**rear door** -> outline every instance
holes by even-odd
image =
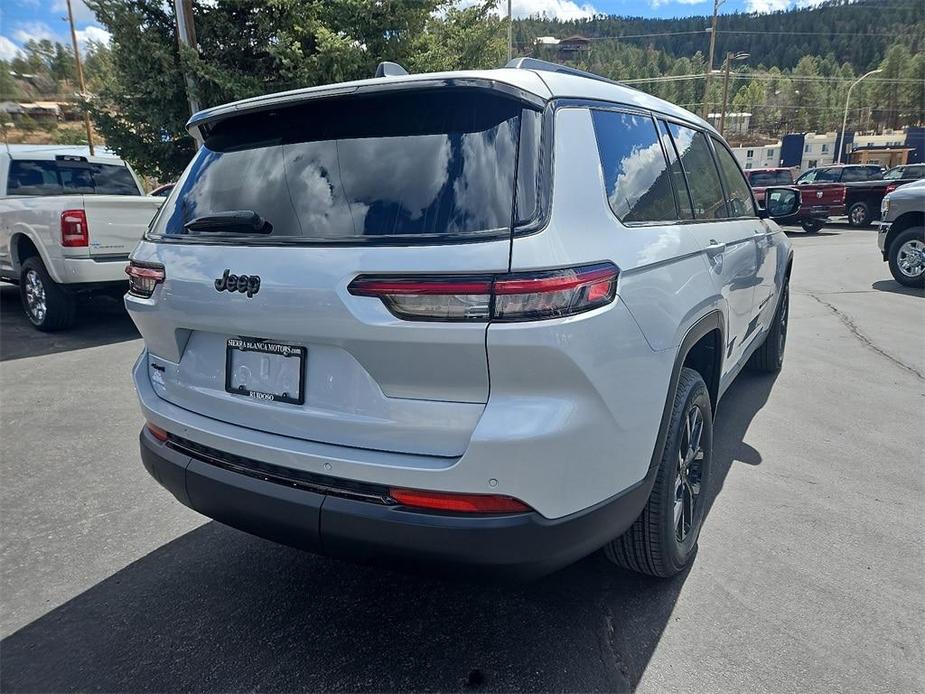
[[[690,225],[705,253],[715,280],[727,304],[727,320],[725,366],[731,368],[738,363],[744,347],[754,337],[757,327],[755,301],[759,267],[756,237],[756,221],[754,214],[746,216],[743,208],[727,206],[727,199],[708,136],[703,132],[674,123],[667,123],[684,171],[693,210],[694,223]],[[751,205],[751,196],[748,192],[748,204]]]
[[[360,275],[401,283],[410,276],[505,272],[508,268],[518,143],[524,104],[493,92],[443,89],[336,98],[224,121],[210,128],[205,143],[154,223],[153,243],[143,243],[133,258],[164,265],[166,280],[149,300],[129,300],[129,308],[147,344],[155,389],[164,399],[201,414],[257,430],[326,443],[388,451],[454,457],[462,454],[488,397],[489,382],[485,340],[487,322],[455,322],[436,315],[410,320],[400,318],[378,297],[352,295],[347,286]],[[480,311],[461,295],[448,310]],[[410,309],[421,315],[433,309],[424,298]]]

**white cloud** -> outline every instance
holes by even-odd
[[[72,8],[74,15],[74,20],[76,25],[92,22],[96,22],[97,20],[94,14],[87,6],[83,0],[72,0]],[[52,7],[52,12],[60,13],[62,17],[66,19],[67,15],[67,5],[66,0],[54,0]]]
[[[512,0],[512,13],[515,18],[520,18],[539,15],[562,20],[566,20],[590,18],[600,13],[590,2],[581,3],[571,0]],[[502,0],[495,5],[495,13],[506,16],[507,8],[506,2]],[[460,0],[458,7],[463,8],[476,4],[477,0]]]
[[[761,13],[768,13],[781,10],[787,10],[790,6],[790,0],[748,0],[746,9],[748,12]]]
[[[709,0],[649,0],[649,3],[652,7],[657,8],[669,4],[676,3],[684,5],[694,5],[707,3]]]
[[[108,45],[111,41],[111,33],[98,26],[90,25],[81,30],[76,30],[77,40],[82,52],[87,49],[87,44],[91,41]]]
[[[17,45],[7,37],[0,35],[0,59],[5,60],[10,60],[16,57],[19,49]]]
[[[525,17],[537,15],[543,15],[549,18],[554,18],[562,20],[568,20],[589,18],[600,13],[591,3],[578,4],[572,0],[512,0],[512,12],[515,17]]]
[[[24,43],[29,40],[44,40],[42,39],[56,40],[56,35],[48,25],[42,22],[25,22],[17,24],[12,36],[19,42]]]

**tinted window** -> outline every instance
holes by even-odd
[[[667,124],[663,121],[659,121],[659,130],[663,145],[669,160],[669,169],[681,219],[693,219],[694,216],[686,181],[673,140],[669,132]]]
[[[788,171],[754,171],[749,174],[749,182],[752,187],[762,187],[788,185],[792,185],[793,181],[792,174]]]
[[[829,168],[827,169],[821,169],[817,171],[814,180],[815,183],[830,182],[839,182],[841,178],[841,174],[842,170],[837,168]]]
[[[8,195],[38,196],[76,194],[140,195],[140,193],[133,177],[125,166],[72,161],[38,160],[11,160],[7,190]]]
[[[671,123],[668,126],[676,146],[687,180],[696,219],[712,219],[725,218],[727,214],[724,193],[706,136],[701,132]]]
[[[677,219],[677,213],[666,161],[654,122],[650,117],[618,112],[594,110],[592,112],[608,200],[614,213],[624,222],[668,221]]]
[[[756,215],[751,190],[732,154],[724,145],[714,139],[714,147],[725,186],[727,205],[730,217],[750,217]]]
[[[902,178],[906,175],[904,167],[894,167],[886,172],[883,176],[883,180],[896,180]]]
[[[540,154],[542,114],[534,111],[524,110],[522,114],[518,160],[516,203],[516,220],[521,221],[529,220],[535,215],[537,204],[539,153]]]
[[[858,167],[856,168],[846,168],[843,170],[842,181],[846,182],[871,180],[873,171],[865,167]]]
[[[215,125],[154,227],[154,233],[187,234],[186,222],[223,211],[252,210],[272,226],[271,238],[326,240],[353,240],[371,238],[441,237],[509,229],[511,224],[521,105],[496,95],[444,90],[333,99],[235,118]]]
[[[925,177],[925,165],[913,165],[904,167],[903,177],[909,179],[917,179]]]

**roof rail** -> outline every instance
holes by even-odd
[[[383,61],[378,64],[375,74],[375,78],[386,77],[403,76],[409,74],[406,69],[397,63],[389,61]]]
[[[622,86],[627,86],[622,83],[590,72],[571,67],[534,58],[524,57],[512,59],[504,66],[507,68],[551,72],[567,74],[586,78]]]

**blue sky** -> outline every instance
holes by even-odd
[[[712,0],[512,0],[515,16],[523,16],[538,13],[564,18],[577,18],[600,13],[655,17],[669,17],[707,14],[711,12]],[[29,38],[46,38],[69,43],[65,0],[3,0],[0,4],[0,59],[8,59],[14,56],[18,48]],[[797,6],[817,5],[820,0],[726,0],[722,12],[751,11],[765,12]],[[82,0],[72,0],[78,32],[78,39],[82,44],[89,40],[108,40],[108,35],[100,26]],[[505,0],[501,0],[499,5],[506,6]]]

